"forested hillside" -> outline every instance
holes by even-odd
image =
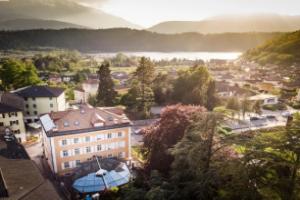
[[[291,65],[295,63],[300,63],[300,31],[296,31],[296,32],[286,34],[278,36],[273,39],[268,41],[262,45],[248,51],[246,53],[244,56],[246,58],[257,62],[261,64],[268,64],[287,65],[285,66]]]
[[[15,49],[22,49],[24,50],[42,48],[59,48],[79,50],[84,52],[99,51],[105,52],[128,51],[241,51],[243,52],[258,45],[271,38],[279,35],[282,33],[235,33],[213,34],[204,35],[196,33],[173,34],[171,35],[152,33],[152,32],[122,28],[110,29],[90,30],[76,29],[52,30],[37,30],[15,31],[0,31],[0,50]]]

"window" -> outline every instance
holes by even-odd
[[[37,107],[36,104],[33,104],[33,108],[36,108]]]
[[[122,132],[118,132],[118,137],[123,137],[123,133]]]
[[[14,125],[13,124],[13,121],[10,121],[10,126]]]
[[[18,125],[19,125],[19,121],[17,120],[14,122]]]
[[[5,113],[3,113],[2,116],[2,118],[5,118]]]
[[[85,139],[86,142],[90,142],[90,136],[86,136]]]
[[[52,97],[49,97],[49,100],[52,100]]]
[[[4,123],[2,122],[0,122],[0,127],[4,126]]]
[[[34,111],[34,115],[37,115],[37,111]]]
[[[76,160],[75,163],[77,168],[78,167],[80,166],[80,160]]]
[[[32,99],[34,102],[36,100],[34,96]]]
[[[125,146],[125,141],[121,141],[120,143],[119,141],[119,145],[118,143],[119,148],[124,148]]]
[[[11,117],[11,113],[8,113],[9,119]]]
[[[62,144],[63,146],[67,145],[67,140],[63,139],[65,140],[62,140]]]
[[[27,101],[29,99],[26,97],[24,97],[24,100]]]
[[[112,134],[110,133],[108,133],[107,136],[108,139],[112,138]]]
[[[27,108],[29,108],[29,105],[27,104],[24,106]]]
[[[81,149],[78,148],[74,149],[74,153],[75,155],[79,155],[80,154],[80,150]]]
[[[109,150],[113,149],[113,143],[109,143],[111,144],[107,144],[107,149]]]
[[[64,162],[64,167],[65,169],[70,168],[69,162]]]
[[[53,104],[51,102],[50,107],[53,108]]]
[[[26,115],[30,115],[30,112],[29,111],[25,112],[28,114]]]
[[[101,151],[102,150],[102,146],[101,145],[97,145],[97,151]]]
[[[68,156],[68,152],[69,151],[65,150],[63,152],[63,157],[67,157]]]
[[[97,135],[96,138],[97,140],[101,140],[102,139],[102,135]]]
[[[79,138],[74,138],[73,143],[74,141],[74,145],[75,144],[79,143]]]
[[[90,153],[91,151],[91,147],[86,147],[86,153]]]

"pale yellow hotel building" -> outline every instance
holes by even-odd
[[[130,139],[131,129],[131,123],[121,109],[113,107],[97,108],[85,105],[80,107],[79,109],[63,111],[64,112],[54,112],[41,116],[40,119],[43,129],[42,139],[44,155],[47,160],[53,172],[59,174],[63,174],[71,171],[75,168],[82,162],[84,162],[96,155],[102,157],[115,157],[125,159],[130,159],[131,155],[130,149],[131,149]]]

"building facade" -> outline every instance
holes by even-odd
[[[23,118],[23,106],[24,102],[23,99],[13,94],[9,93],[0,92],[0,128],[9,128],[19,141],[20,142],[25,142],[26,140],[26,132],[24,123]]]
[[[98,91],[99,81],[100,80],[94,79],[89,79],[85,81],[82,84],[82,88],[87,94],[87,96],[92,95],[92,96],[96,95]]]
[[[131,155],[130,150],[131,147],[130,142],[131,127],[130,122],[122,110],[115,108],[95,108],[88,106],[82,106],[80,109],[64,111],[65,112],[56,112],[41,116],[40,120],[43,128],[43,146],[44,154],[51,168],[54,173],[63,174],[68,172],[77,167],[82,162],[84,162],[96,155],[102,157],[116,157],[124,159],[130,159]]]
[[[67,105],[66,105],[64,89],[55,87],[43,86],[31,86],[23,88],[22,88],[15,91],[13,92],[18,95],[24,99],[24,119],[26,123],[37,122],[39,119],[39,115],[48,113],[53,112],[62,111],[66,110]]]
[[[74,88],[74,99],[76,103],[86,103],[88,102],[88,98],[89,96],[84,90],[80,88],[76,88],[75,90]]]

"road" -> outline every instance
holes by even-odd
[[[299,112],[299,110],[296,110],[290,107],[288,107],[287,110],[283,111],[279,111],[262,110],[262,114],[260,116],[254,113],[248,113],[246,116],[245,120],[241,120],[245,123],[242,125],[240,125],[240,128],[234,128],[233,132],[238,133],[250,130],[256,130],[281,126],[285,126],[287,121],[287,117],[283,117],[285,116],[281,115],[287,111],[292,114],[296,112]],[[276,118],[274,119],[269,119],[250,121],[250,115],[251,117],[255,116],[260,117],[273,116]]]

